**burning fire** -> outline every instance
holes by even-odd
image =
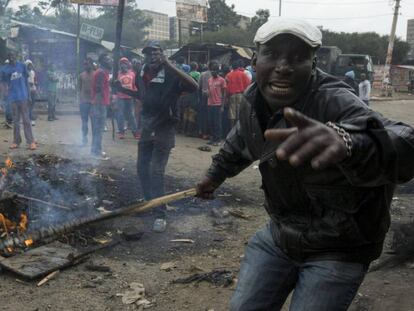
[[[0,232],[1,238],[8,237],[13,233],[19,234],[23,234],[27,230],[28,224],[28,217],[26,213],[20,213],[20,221],[17,223],[7,218],[4,214],[0,213]],[[5,161],[5,167],[0,168],[1,177],[0,175],[0,191],[2,190],[5,184],[5,180],[10,169],[14,167],[14,163],[9,156]],[[33,239],[28,239],[24,242],[27,247],[33,245]],[[6,249],[9,253],[13,253],[14,250],[11,248]]]

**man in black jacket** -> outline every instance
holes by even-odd
[[[199,197],[212,198],[214,190],[227,178],[235,176],[258,159],[270,222],[253,236],[248,244],[240,271],[238,284],[231,302],[231,310],[280,310],[291,290],[294,290],[290,310],[326,311],[347,309],[361,284],[371,261],[379,257],[390,221],[389,208],[395,184],[408,181],[414,176],[414,129],[402,123],[390,121],[368,108],[354,93],[350,87],[316,68],[315,52],[321,44],[322,35],[318,28],[300,20],[277,18],[266,23],[258,31],[254,39],[258,49],[253,61],[258,80],[245,92],[240,114],[240,120],[232,130],[218,154],[213,157],[213,162],[204,179],[197,187]]]
[[[179,96],[183,91],[194,92],[198,89],[198,84],[193,78],[179,69],[166,58],[158,41],[149,41],[142,51],[145,57],[141,72],[137,75],[135,83],[138,91],[136,92],[122,88],[118,82],[116,86],[119,91],[141,100],[143,105],[142,112],[142,129],[141,138],[138,145],[137,171],[145,199],[150,200],[164,195],[164,178],[165,170],[171,150],[175,145],[175,126],[178,120],[177,105],[177,100]],[[165,208],[161,208],[158,212],[160,218],[165,218]]]

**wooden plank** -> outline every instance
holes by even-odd
[[[7,258],[0,260],[0,265],[4,268],[13,272],[25,278],[34,279],[42,276],[54,271],[71,265],[75,259],[81,256],[82,254],[74,248],[66,244],[58,242],[53,242],[53,243],[35,248],[23,253]]]

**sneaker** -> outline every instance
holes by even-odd
[[[36,150],[37,149],[37,145],[34,141],[33,144],[32,142],[28,148],[30,150]]]
[[[35,121],[31,121],[31,125],[34,126],[36,125]]]
[[[119,139],[121,140],[125,139],[125,134],[123,133],[119,133],[118,136]]]

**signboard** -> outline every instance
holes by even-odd
[[[101,43],[104,33],[104,29],[97,27],[84,23],[82,23],[80,30],[79,36],[84,39],[98,43]]]
[[[176,13],[178,19],[184,20],[201,23],[207,23],[207,0],[176,0]]]
[[[70,2],[74,4],[86,5],[90,5],[107,6],[118,6],[119,4],[119,0],[70,0]]]

